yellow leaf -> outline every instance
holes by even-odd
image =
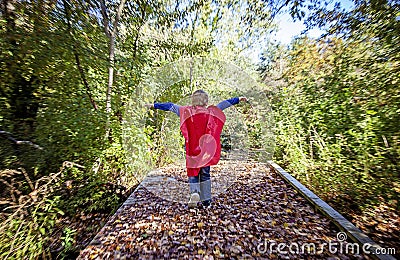
[[[204,223],[202,222],[198,222],[200,223],[197,223],[198,228],[202,228],[204,225]]]
[[[288,228],[289,224],[288,226],[288,223],[284,223],[283,226],[286,228]]]
[[[202,255],[205,254],[205,251],[201,249],[199,249],[198,252],[198,254]]]

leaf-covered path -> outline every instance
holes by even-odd
[[[142,184],[110,220],[86,249],[81,252],[79,259],[220,259],[271,259],[275,258],[286,259],[324,259],[328,258],[337,259],[362,258],[362,256],[346,255],[340,253],[340,247],[344,248],[346,242],[340,246],[336,246],[336,253],[328,248],[328,243],[338,242],[337,237],[338,229],[325,217],[315,212],[305,199],[264,164],[256,163],[243,163],[223,162],[212,168],[213,188],[215,193],[212,209],[188,209],[185,202],[188,188],[177,184],[177,180],[185,180],[185,171],[180,167],[162,169],[149,178],[158,182]],[[174,196],[165,196],[167,186]],[[315,251],[310,247],[311,251],[307,252],[308,245],[315,245]],[[278,243],[282,243],[285,247],[278,250]]]

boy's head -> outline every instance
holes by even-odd
[[[196,90],[192,95],[192,106],[207,106],[208,102],[208,94],[203,90]]]

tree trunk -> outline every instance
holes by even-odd
[[[112,31],[110,25],[110,21],[108,17],[107,12],[106,6],[104,0],[100,1],[101,12],[103,17],[103,21],[104,29],[105,33],[109,39],[109,56],[108,83],[106,95],[106,112],[107,116],[106,129],[106,139],[108,139],[110,134],[110,120],[112,109],[112,92],[114,80],[115,51],[115,43],[116,37],[118,30],[118,25],[126,0],[121,0],[115,17],[113,21],[111,22],[112,26]]]
[[[108,74],[109,72],[108,79],[108,83],[106,101],[106,113],[109,114],[110,114],[112,109],[111,104],[111,100],[112,90],[114,78],[114,69],[115,49],[115,36],[113,35],[112,34],[110,38],[109,57],[109,65]]]
[[[74,35],[73,30],[71,24],[71,11],[69,7],[67,0],[63,0],[64,9],[67,21],[67,29],[69,34],[71,35],[73,43],[73,51],[77,68],[80,74],[81,78],[86,90],[86,93],[92,105],[95,110],[99,110],[96,103],[91,94],[90,87],[86,78],[86,76],[83,68],[81,64],[80,59],[78,52],[78,48],[74,38]]]

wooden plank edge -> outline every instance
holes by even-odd
[[[363,232],[355,226],[343,216],[338,212],[321,199],[292,176],[273,161],[267,161],[267,162],[273,170],[277,173],[300,193],[313,205],[317,208],[333,222],[339,229],[343,231],[355,242],[359,244],[362,249],[368,246],[367,250],[371,252],[376,252],[376,250],[380,250],[381,253],[383,248],[370,238]],[[389,260],[397,259],[391,255],[387,254],[365,254],[376,259]]]
[[[90,246],[91,245],[97,245],[101,244],[100,237],[102,237],[104,232],[103,231],[108,224],[114,221],[121,211],[127,206],[134,204],[135,200],[135,194],[142,186],[142,182],[137,185],[137,186],[130,195],[127,199],[117,210],[104,225],[99,231],[96,235],[86,247]]]

